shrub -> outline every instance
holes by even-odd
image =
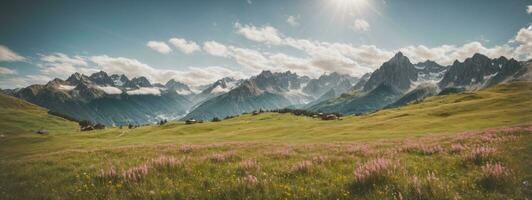
[[[183,164],[183,160],[182,159],[178,159],[174,157],[170,156],[161,156],[152,160],[152,163],[154,167],[161,168],[173,168],[181,166]]]
[[[435,145],[430,145],[412,144],[407,144],[404,148],[405,151],[408,152],[413,153],[417,153],[423,155],[430,155],[438,153],[443,152],[443,148],[441,146]]]
[[[211,161],[216,162],[224,162],[230,160],[233,156],[234,154],[231,152],[227,153],[217,153],[213,154],[209,157],[207,158]]]
[[[327,156],[317,155],[319,156],[315,156],[312,158],[312,162],[318,164],[319,164],[323,163],[327,161]]]
[[[440,181],[433,172],[429,172],[425,178],[420,178],[416,176],[413,176],[409,185],[409,189],[406,194],[406,199],[454,199],[449,197],[449,187],[445,184]]]
[[[369,189],[376,185],[380,183],[386,182],[388,178],[392,173],[395,167],[392,162],[393,161],[383,158],[376,158],[378,159],[371,160],[356,168],[354,172],[355,181],[353,185],[354,189],[361,190]]]
[[[509,182],[510,177],[511,173],[509,169],[501,164],[502,163],[487,163],[487,164],[481,167],[481,168],[483,175],[480,181],[480,184],[485,188],[489,190],[492,190],[503,186],[504,184]]]
[[[253,170],[258,169],[259,166],[256,160],[245,160],[241,162],[240,161],[239,167],[240,169],[250,171],[248,170]]]
[[[449,153],[460,153],[466,150],[467,149],[466,146],[465,146],[461,144],[452,144],[449,150]]]
[[[472,151],[465,155],[465,160],[467,161],[471,161],[477,164],[480,164],[486,161],[492,160],[496,152],[496,149],[492,147],[476,147],[478,148],[474,148]]]
[[[123,172],[123,178],[129,181],[138,181],[148,174],[150,167],[150,166],[146,164],[142,164],[142,165],[137,166],[129,169]]]
[[[256,177],[252,175],[247,175],[238,179],[241,184],[248,186],[254,186],[258,184],[259,182],[257,178],[258,177]]]
[[[97,178],[104,181],[111,180],[116,180],[119,176],[114,167],[115,166],[111,166],[109,170],[100,169],[99,175],[98,173]]]
[[[275,151],[272,153],[273,157],[280,158],[286,158],[290,156],[292,152],[293,151],[289,148],[285,148]]]
[[[311,169],[313,166],[312,162],[308,161],[304,161],[297,163],[291,167],[290,171],[293,173],[310,173]]]

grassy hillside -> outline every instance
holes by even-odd
[[[532,84],[527,81],[499,86],[478,92],[432,97],[420,103],[360,116],[350,116],[338,121],[325,121],[288,114],[264,113],[256,116],[246,115],[225,121],[190,125],[174,122],[161,126],[148,126],[135,129],[112,128],[100,131],[78,132],[76,124],[46,114],[46,110],[10,97],[0,96],[0,124],[3,135],[0,139],[0,199],[110,199],[129,199],[133,198],[152,199],[255,199],[259,198],[288,199],[414,199],[521,199],[532,194],[530,186],[521,183],[532,180],[532,126]],[[37,135],[32,131],[43,128],[51,131],[49,135]],[[493,174],[492,166],[498,166],[503,173]]]
[[[58,133],[71,133],[76,132],[77,127],[77,123],[69,121],[59,117],[47,114],[47,110],[35,105],[19,99],[6,95],[0,94],[0,128],[0,134],[12,136],[13,135],[19,135],[25,133],[32,133],[38,130],[44,129],[53,134]]]

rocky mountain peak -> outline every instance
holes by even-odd
[[[165,84],[165,88],[166,87],[173,90],[185,90],[190,91],[190,90],[189,86],[183,83],[177,81],[173,79],[171,79]]]
[[[95,83],[99,85],[113,85],[114,83],[114,81],[108,76],[106,72],[102,71],[99,72],[95,73],[94,73],[90,76],[89,77],[90,80]]]
[[[146,77],[142,76],[138,77],[136,77],[130,80],[126,85],[126,87],[136,88],[141,87],[152,87],[151,83],[149,81]]]
[[[388,61],[382,64],[380,68],[373,72],[370,78],[364,86],[364,91],[369,91],[375,89],[378,85],[383,84],[396,87],[399,90],[404,91],[408,90],[411,86],[412,82],[417,80],[418,76],[417,70],[407,57],[400,52],[398,52],[395,56]]]

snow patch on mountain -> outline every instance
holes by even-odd
[[[100,90],[101,90],[107,94],[121,94],[122,92],[123,91],[118,88],[111,86],[96,86],[94,87]]]
[[[160,96],[161,94],[161,92],[159,88],[152,88],[144,87],[140,87],[140,88],[135,90],[127,91],[127,94],[132,95],[153,95]]]
[[[212,89],[211,93],[225,93],[230,91],[230,88],[229,87],[225,88],[223,88],[219,85],[217,86],[216,87]]]
[[[193,92],[188,90],[178,89],[174,91],[177,91],[175,92],[181,95],[188,95],[193,94]]]
[[[76,86],[64,85],[59,85],[58,88],[60,90],[66,91],[70,91],[74,89]]]

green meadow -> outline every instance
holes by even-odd
[[[263,113],[256,115],[247,114],[223,121],[186,125],[182,122],[171,122],[162,126],[152,125],[132,129],[115,127],[96,131],[80,132],[77,123],[47,114],[47,110],[12,97],[0,95],[0,199],[524,199],[532,196],[532,82],[514,82],[474,92],[431,97],[421,102],[394,109],[387,109],[360,116],[344,116],[341,120],[327,121],[289,114]],[[47,129],[48,134],[41,135],[34,132]]]

